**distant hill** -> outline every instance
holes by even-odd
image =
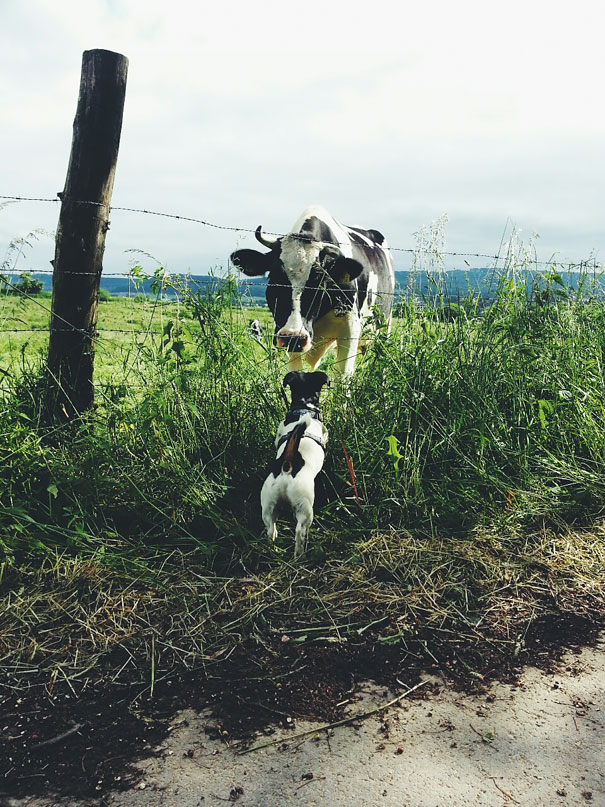
[[[445,302],[454,302],[471,294],[481,296],[486,303],[492,297],[498,284],[499,275],[489,268],[470,268],[463,270],[455,269],[429,275],[423,272],[396,271],[396,295],[415,296],[423,299],[431,299],[438,295]],[[122,297],[142,295],[155,296],[151,288],[152,280],[146,280],[136,284],[129,277],[101,276],[101,287],[113,296]],[[252,305],[265,305],[266,277],[250,278],[240,275],[238,278],[244,303],[248,297]],[[179,277],[178,279],[192,289],[201,291],[219,288],[225,279],[206,275]],[[571,289],[577,289],[581,276],[577,273],[565,273],[562,277],[562,282]],[[52,275],[45,273],[31,272],[31,277],[42,281],[44,291],[50,291],[52,287]],[[521,277],[531,277],[533,282],[544,285],[543,277],[526,271],[521,271],[516,274]],[[176,296],[174,289],[168,288],[162,294],[166,299]],[[605,281],[598,279],[598,289],[605,294]],[[11,282],[18,281],[18,275],[11,275]]]

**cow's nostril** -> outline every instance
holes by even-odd
[[[292,334],[282,333],[276,335],[276,346],[285,348],[290,352],[303,352],[306,348],[310,338],[305,334]]]

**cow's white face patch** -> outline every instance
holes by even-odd
[[[313,265],[318,261],[320,252],[323,245],[317,242],[309,242],[293,236],[289,235],[282,239],[280,256],[284,270],[292,287],[292,311],[287,321],[278,333],[291,334],[299,334],[304,337],[309,335],[303,325],[301,310],[301,297],[309,278]],[[310,338],[306,347],[310,347]]]
[[[323,244],[316,242],[310,242],[290,235],[283,237],[281,244],[281,258],[284,270],[293,286],[304,286],[309,277],[313,265],[317,262]]]

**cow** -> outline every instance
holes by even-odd
[[[260,342],[262,334],[262,327],[260,321],[257,319],[255,319],[250,321],[248,328],[248,332],[251,337],[256,340]]]
[[[259,225],[255,232],[256,238],[269,252],[241,248],[230,255],[232,263],[248,276],[268,275],[266,298],[275,322],[274,344],[287,350],[289,355],[289,371],[301,371],[303,355],[313,371],[317,367],[327,350],[335,344],[337,349],[335,371],[343,376],[353,373],[363,325],[376,305],[389,327],[394,291],[394,272],[392,260],[384,236],[378,231],[340,225],[323,207],[311,206],[305,210],[295,223],[290,233],[281,237],[269,237]]]

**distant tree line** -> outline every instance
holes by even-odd
[[[40,294],[43,290],[43,283],[40,279],[33,278],[29,272],[24,272],[19,275],[19,279],[16,283],[12,283],[4,276],[0,274],[0,288],[4,294],[12,295],[26,294],[30,296]]]

